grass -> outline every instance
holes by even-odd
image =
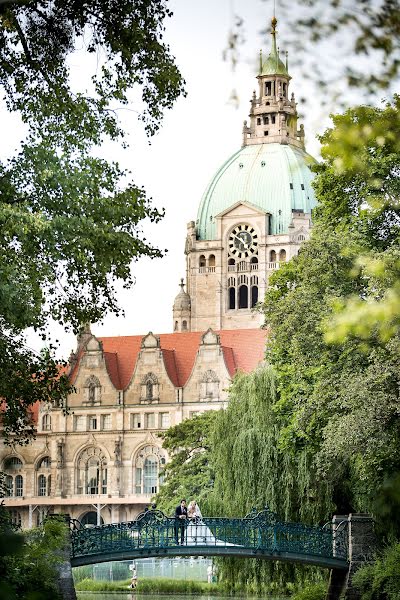
[[[169,594],[167,593],[186,594],[201,594],[220,595],[226,592],[225,588],[217,583],[210,584],[202,581],[184,580],[161,578],[154,578],[144,579],[138,581],[136,591],[140,593],[156,594],[160,593]],[[86,578],[75,584],[76,591],[104,592],[117,591],[128,591],[131,582],[130,579],[119,581],[112,581],[94,580]]]

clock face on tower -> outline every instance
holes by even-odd
[[[242,259],[250,257],[257,254],[258,250],[258,239],[254,229],[250,225],[238,224],[232,231],[229,236],[229,254],[237,258]]]

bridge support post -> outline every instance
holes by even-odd
[[[376,549],[376,540],[374,530],[374,520],[369,514],[350,514],[348,519],[349,549],[349,567],[344,600],[359,600],[360,596],[358,591],[352,586],[352,580],[355,572],[362,566],[367,563],[373,562],[374,558],[374,553]]]
[[[342,598],[345,600],[359,600],[360,596],[358,591],[354,587],[352,583],[353,577],[356,571],[365,564],[373,561],[373,557],[376,547],[376,540],[374,532],[374,520],[370,515],[364,514],[350,514],[348,517],[338,516],[333,517],[333,530],[338,527],[340,522],[347,519],[348,541],[348,550],[349,566],[348,571],[331,570],[327,600],[338,600]]]
[[[68,539],[62,551],[60,552],[61,556],[61,560],[58,567],[57,587],[63,600],[77,600],[72,573],[71,560],[70,562],[71,543],[68,535]]]

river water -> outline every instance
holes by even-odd
[[[225,598],[221,596],[201,595],[190,596],[185,594],[186,595],[165,594],[153,595],[132,593],[118,592],[102,593],[94,592],[77,592],[78,600],[161,600],[232,600],[232,597],[228,598]],[[235,595],[234,600],[265,600],[288,600],[282,597],[261,596],[255,597],[249,597],[242,598]]]

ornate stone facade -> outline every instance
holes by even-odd
[[[14,520],[26,528],[38,524],[48,512],[64,513],[90,524],[131,520],[148,504],[160,485],[160,472],[168,457],[157,434],[169,427],[206,410],[217,409],[225,405],[229,382],[237,369],[249,371],[262,361],[265,344],[265,332],[258,330],[215,332],[209,330],[204,333],[181,333],[96,339],[88,331],[81,338],[71,370],[71,378],[76,390],[67,399],[68,411],[47,405],[36,407],[37,437],[28,447],[0,447],[0,464],[7,477],[7,496],[4,503],[11,509]]]

